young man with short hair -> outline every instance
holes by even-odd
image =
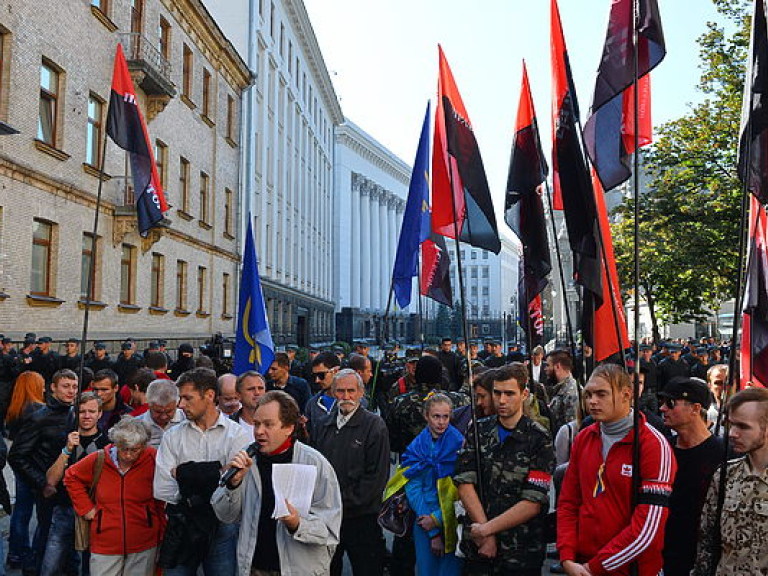
[[[102,431],[106,433],[118,422],[123,415],[130,413],[131,407],[125,404],[122,398],[118,393],[119,389],[118,375],[112,369],[104,369],[94,373],[94,378],[91,384],[91,389],[102,399],[102,414],[99,421],[99,426]]]
[[[453,479],[471,525],[464,532],[461,547],[466,555],[464,574],[477,575],[493,575],[540,576],[545,554],[544,520],[549,502],[549,488],[554,465],[554,454],[550,435],[543,427],[523,414],[523,404],[529,393],[527,388],[528,370],[522,363],[517,362],[492,371],[494,407],[497,415],[478,421],[478,439],[474,437],[471,429],[464,447],[459,454]],[[480,469],[476,458],[475,442],[479,443]],[[485,499],[479,499],[480,485]]]
[[[232,420],[239,423],[248,433],[250,439],[254,434],[254,423],[255,413],[258,407],[259,400],[266,392],[266,382],[262,374],[254,370],[249,370],[237,377],[236,384],[236,391],[240,400],[241,407],[238,411],[231,415]]]
[[[319,391],[309,399],[304,409],[304,414],[307,419],[306,425],[308,433],[311,433],[312,426],[320,424],[334,408],[336,401],[331,389],[333,377],[340,368],[340,362],[337,356],[331,352],[322,352],[316,356],[312,363],[312,376],[314,384],[319,387]]]
[[[276,352],[274,360],[268,370],[268,375],[267,390],[281,390],[292,396],[296,401],[303,415],[306,404],[311,395],[308,383],[302,378],[290,375],[291,362],[287,354],[283,352]]]

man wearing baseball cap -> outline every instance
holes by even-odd
[[[673,446],[678,468],[669,502],[669,515],[665,531],[664,562],[664,576],[688,575],[695,564],[698,528],[709,484],[716,469],[723,459],[724,444],[722,439],[712,435],[707,426],[706,409],[711,403],[711,394],[705,382],[697,378],[673,378],[660,394],[661,410],[665,424],[677,433]]]

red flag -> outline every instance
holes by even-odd
[[[629,347],[626,318],[621,295],[609,223],[603,190],[596,172],[592,169],[592,178],[600,228],[601,238],[605,254],[605,260],[602,269],[602,282],[603,296],[601,305],[595,309],[595,319],[592,338],[593,342],[593,352],[595,361],[599,362],[614,354],[619,353]],[[617,337],[617,324],[620,333]]]
[[[129,153],[136,201],[138,228],[141,235],[145,237],[150,229],[163,219],[163,212],[168,211],[168,206],[162,188],[148,132],[138,104],[135,91],[121,45],[117,44],[109,108],[107,118],[107,133],[118,146]]]
[[[492,201],[482,159],[470,120],[448,64],[441,47],[439,47],[439,74],[433,157],[432,229],[437,233],[454,239],[459,232],[459,239],[472,245],[499,254],[501,247]]]
[[[450,258],[444,239],[441,235],[432,233],[429,238],[420,244],[422,260],[421,264],[420,293],[436,301],[451,307],[453,306],[450,276]]]
[[[747,284],[745,295],[744,312],[742,318],[741,359],[741,387],[752,386],[768,387],[768,220],[765,209],[755,197],[751,195],[750,222],[750,251],[748,259]]]

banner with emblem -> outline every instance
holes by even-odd
[[[249,370],[255,370],[263,374],[267,372],[275,357],[274,346],[268,322],[259,274],[250,214],[249,214],[240,284],[237,328],[234,361],[234,372],[239,375]]]

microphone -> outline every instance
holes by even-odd
[[[219,487],[222,487],[228,484],[228,483],[232,478],[241,468],[233,467],[229,467],[222,475],[219,482]],[[259,446],[257,442],[252,442],[246,449],[246,453],[250,458],[254,458],[259,451]]]

